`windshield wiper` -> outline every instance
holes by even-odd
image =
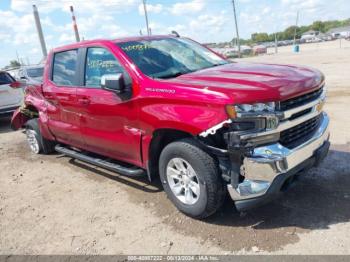
[[[170,74],[163,76],[157,77],[163,79],[175,78],[177,77],[191,72],[192,71],[188,71],[186,72],[178,72]]]
[[[213,64],[209,66],[201,68],[196,71],[198,71],[211,68],[214,67],[220,66],[223,65],[230,64],[228,63],[216,63],[218,64]]]

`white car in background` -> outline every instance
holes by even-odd
[[[24,91],[22,87],[21,88],[21,83],[17,82],[16,81],[8,72],[4,71],[0,71],[0,117],[8,116],[10,115],[22,104],[24,96]]]
[[[18,78],[21,82],[24,81],[26,85],[35,84],[41,84],[43,75],[44,67],[43,65],[35,65],[31,66],[23,66],[18,70],[17,75],[17,80]]]

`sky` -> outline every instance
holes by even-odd
[[[126,36],[139,35],[141,31],[146,34],[144,12],[141,0],[0,0],[0,68],[8,64],[10,60],[16,59],[17,55],[26,63],[37,63],[42,56],[32,12],[32,4],[37,4],[48,50],[74,41],[74,36],[69,8],[70,4],[74,6],[79,30],[81,38],[87,39],[104,38],[111,39]],[[174,29],[181,35],[186,36],[201,42],[213,42],[230,41],[235,35],[232,1],[228,0],[146,0],[150,26],[153,34],[168,34]],[[299,25],[307,25],[317,20],[345,19],[350,17],[350,0],[236,0],[236,6],[240,36],[248,39],[253,32],[273,32],[283,30],[287,27],[295,24],[296,12],[300,11]]]

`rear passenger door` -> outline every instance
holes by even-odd
[[[52,59],[51,67],[52,69],[50,79],[43,86],[43,92],[44,96],[49,103],[47,114],[49,118],[49,128],[54,135],[60,142],[79,147],[83,146],[83,139],[81,138],[78,106],[77,102],[76,91],[79,79],[78,73],[78,48],[70,50],[54,53]]]

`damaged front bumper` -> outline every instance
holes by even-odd
[[[292,149],[283,146],[279,142],[264,146],[254,148],[248,157],[244,157],[241,169],[244,170],[244,180],[240,183],[233,185],[232,183],[228,184],[228,190],[231,197],[234,201],[238,210],[246,210],[273,199],[281,190],[285,183],[296,174],[315,165],[326,156],[329,148],[329,118],[326,113],[321,113],[321,121],[316,131],[307,141]]]

